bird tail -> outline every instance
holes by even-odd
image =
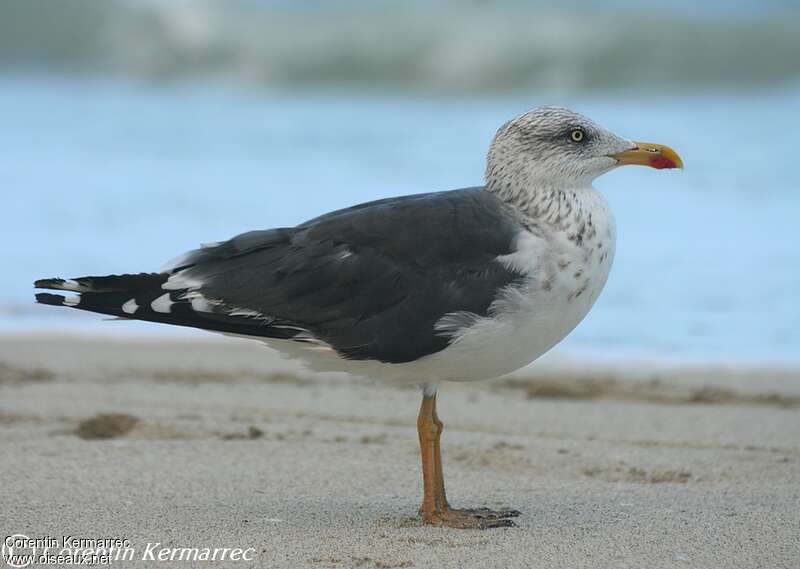
[[[35,288],[76,293],[67,295],[42,292],[36,294],[36,301],[42,304],[68,307],[117,317],[191,327],[236,334],[280,338],[290,338],[298,332],[267,326],[263,318],[253,317],[258,314],[253,311],[231,309],[207,299],[187,288],[163,288],[169,277],[170,273],[140,273],[132,274],[81,277],[67,280],[59,278],[37,280],[34,284]]]
[[[35,281],[34,288],[78,293],[74,295],[65,295],[49,293],[36,293],[36,299],[39,303],[58,306],[64,306],[114,316],[141,319],[151,319],[152,303],[166,292],[160,287],[167,281],[168,275],[156,273],[141,273],[103,276],[89,276],[66,280],[61,278],[43,279]]]

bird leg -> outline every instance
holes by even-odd
[[[441,456],[440,441],[443,425],[436,412],[436,395],[429,396],[424,394],[417,422],[422,464],[424,495],[420,513],[425,524],[467,529],[484,529],[500,527],[510,527],[515,525],[510,518],[518,516],[520,512],[513,510],[494,511],[486,508],[468,509],[452,509],[447,501],[444,484]]]

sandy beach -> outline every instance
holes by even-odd
[[[338,376],[311,376],[253,342],[220,338],[148,340],[116,334],[104,337],[36,333],[0,337],[0,435],[4,458],[0,466],[0,528],[5,535],[128,539],[137,561],[113,561],[114,565],[309,567],[319,568],[492,567],[606,567],[787,568],[800,566],[800,383],[797,369],[727,366],[683,366],[637,362],[605,364],[549,358],[508,378],[488,382],[442,386],[439,399],[444,433],[445,472],[451,502],[457,506],[513,507],[523,511],[516,528],[482,531],[422,527],[416,517],[421,491],[415,419],[419,403],[418,391]],[[243,548],[252,560],[182,561],[142,561],[149,543],[162,548]]]

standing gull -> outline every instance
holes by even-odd
[[[384,199],[336,211],[294,227],[254,231],[185,254],[160,272],[36,281],[35,287],[79,293],[71,296],[39,292],[36,301],[117,316],[254,337],[320,371],[343,371],[422,386],[423,396],[417,423],[422,463],[424,496],[420,512],[424,523],[462,528],[511,527],[516,510],[454,509],[445,496],[440,446],[442,426],[435,409],[438,382],[482,380],[509,373],[535,360],[564,338],[585,317],[607,281],[615,250],[615,224],[606,200],[590,185],[596,177],[622,164],[648,165],[657,169],[682,167],[681,159],[669,147],[623,139],[579,114],[563,108],[541,107],[514,118],[498,130],[488,151],[485,186]]]

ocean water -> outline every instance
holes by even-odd
[[[571,106],[625,137],[668,144],[680,152],[687,168],[681,172],[628,167],[603,176],[595,183],[613,205],[619,232],[617,256],[607,288],[588,317],[557,351],[688,360],[796,362],[800,359],[800,245],[800,171],[797,158],[797,134],[800,130],[800,88],[710,88],[699,94],[599,90],[568,96],[535,91],[461,97],[332,91],[300,94],[197,81],[166,85],[95,74],[55,78],[54,74],[8,73],[0,75],[0,176],[4,208],[0,234],[0,330],[53,329],[159,332],[169,328],[130,322],[104,322],[99,316],[32,304],[34,278],[154,270],[179,252],[251,229],[292,225],[333,209],[388,196],[481,184],[486,148],[496,128],[511,116],[542,103]]]
[[[492,2],[481,0],[304,0],[4,0],[0,5],[0,68],[57,70],[63,73],[91,73],[163,83],[201,79],[271,90],[330,89],[425,94],[505,94],[512,90],[580,92],[588,90],[628,88],[677,92],[707,87],[760,87],[797,82],[800,77],[800,3],[794,0],[673,0],[658,5],[627,0],[511,0]]]

